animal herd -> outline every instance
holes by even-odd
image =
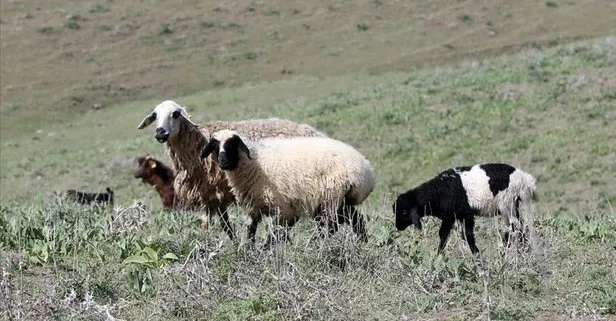
[[[311,217],[317,224],[319,236],[325,237],[336,232],[341,224],[349,224],[360,241],[367,242],[368,236],[364,215],[356,208],[365,201],[375,188],[377,176],[368,159],[351,145],[328,136],[309,125],[278,118],[256,119],[237,121],[210,121],[199,125],[192,122],[186,108],[171,100],[165,100],[156,106],[138,125],[139,130],[155,123],[154,138],[164,146],[172,164],[172,168],[151,156],[139,157],[135,177],[152,186],[159,194],[164,208],[168,210],[186,210],[202,212],[201,229],[205,228],[213,215],[218,216],[222,228],[231,240],[237,236],[229,221],[228,208],[235,204],[243,209],[249,221],[247,232],[248,239],[254,244],[258,225],[264,216],[272,216],[276,229],[268,237],[265,246],[269,247],[279,241],[288,239],[288,232],[301,217]],[[463,226],[463,236],[473,254],[478,252],[474,234],[475,216],[501,216],[507,229],[502,236],[503,243],[509,244],[513,234],[519,242],[527,242],[527,229],[524,218],[532,214],[531,201],[538,200],[536,180],[531,174],[507,164],[497,163],[484,163],[447,169],[424,183],[399,195],[392,206],[397,230],[402,231],[411,226],[421,230],[423,216],[433,216],[441,220],[438,253],[442,253],[456,220]],[[107,193],[91,194],[71,190],[67,194],[79,203],[100,202],[113,204],[113,191],[107,187]]]

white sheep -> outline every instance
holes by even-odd
[[[532,215],[531,200],[538,200],[539,196],[536,187],[536,180],[531,174],[507,164],[495,163],[486,163],[448,169],[425,183],[400,195],[392,206],[396,219],[396,228],[401,231],[413,224],[417,229],[422,229],[421,218],[426,215],[438,217],[442,220],[439,232],[440,242],[438,253],[442,253],[447,241],[448,236],[456,219],[464,223],[464,233],[468,244],[472,253],[480,252],[475,244],[474,230],[474,216],[494,216],[500,214],[507,223],[511,232],[518,233],[521,241],[523,237],[522,228],[524,223],[520,215],[520,210],[526,215]],[[509,232],[505,232],[504,241],[509,243]]]
[[[248,140],[233,130],[223,130],[212,134],[209,144],[203,148],[200,157],[206,158],[213,153],[225,175],[239,204],[244,207],[251,221],[248,231],[248,239],[253,242],[258,224],[264,215],[276,215],[276,224],[285,228],[282,232],[286,237],[286,228],[292,227],[300,216],[307,215],[316,219],[322,228],[329,224],[329,234],[336,232],[339,223],[351,223],[354,231],[363,242],[367,240],[364,218],[356,208],[368,197],[374,188],[376,180],[376,175],[368,160],[352,146],[334,139],[322,137],[269,138],[256,142]],[[270,245],[272,240],[271,235],[266,245]]]
[[[214,213],[220,214],[222,227],[231,239],[235,236],[228,220],[227,208],[236,201],[224,176],[218,167],[212,164],[210,160],[200,160],[199,151],[207,144],[210,133],[225,128],[234,129],[253,139],[259,139],[267,137],[306,136],[326,136],[308,124],[300,124],[287,120],[277,118],[236,121],[210,121],[199,126],[191,121],[186,108],[171,100],[166,100],[157,105],[152,112],[143,119],[137,129],[142,129],[156,121],[156,126],[154,138],[160,143],[164,143],[176,174],[174,181],[175,198],[174,205],[179,209],[201,211],[207,212],[201,217],[202,223],[200,228],[205,228],[210,216]]]

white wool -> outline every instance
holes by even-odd
[[[476,164],[468,171],[457,172],[460,176],[461,181],[466,193],[470,207],[479,210],[479,216],[496,216],[499,210],[503,218],[507,223],[520,224],[515,217],[515,202],[519,196],[521,200],[519,209],[521,217],[532,214],[530,204],[530,200],[536,196],[536,181],[534,177],[528,173],[516,168],[514,172],[510,174],[508,187],[504,190],[499,191],[495,197],[490,189],[489,178],[485,171],[479,166],[482,164]]]
[[[297,217],[305,211],[310,215],[316,214],[317,209],[321,206],[340,206],[345,199],[353,205],[360,205],[373,190],[376,182],[376,176],[368,160],[353,147],[340,141],[324,137],[294,137],[290,138],[266,138],[256,142],[241,138],[250,150],[250,160],[242,152],[239,167],[235,170],[225,172],[234,193],[240,204],[247,208],[248,212],[265,208],[272,211],[279,209],[285,212],[285,216]],[[225,140],[238,133],[231,131],[221,131],[211,136],[220,141],[221,150]]]
[[[480,210],[481,215],[489,215],[491,208],[490,209],[494,197],[489,187],[489,178],[484,170],[480,168],[480,165],[473,165],[469,171],[457,172],[460,176],[461,181],[463,186],[466,191],[466,195],[468,199],[468,203],[471,208]]]

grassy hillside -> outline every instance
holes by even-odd
[[[412,320],[616,320],[616,37],[616,5],[611,1],[503,1],[393,1],[387,0],[353,1],[137,1],[0,1],[0,246],[0,320]],[[304,219],[293,228],[292,242],[270,252],[246,245],[244,212],[234,207],[231,217],[240,239],[231,243],[216,223],[206,232],[198,232],[195,213],[163,213],[156,192],[133,177],[136,157],[149,153],[170,163],[152,129],[136,130],[138,123],[161,100],[170,98],[188,107],[195,121],[277,116],[311,124],[331,136],[353,144],[371,160],[378,175],[378,186],[363,206],[370,242],[357,245],[348,227],[329,240],[314,240],[314,222]],[[476,228],[481,257],[473,257],[455,230],[443,257],[435,256],[439,221],[427,217],[423,231],[396,232],[390,207],[396,195],[450,167],[497,160],[519,166],[537,177],[542,201],[537,203],[531,252],[506,251],[498,245],[498,220],[479,219]],[[116,209],[78,208],[53,194],[70,188],[100,190],[109,185],[116,192]],[[268,220],[259,227],[258,246],[263,242],[272,223]]]
[[[573,40],[614,34],[616,30],[616,8],[611,1],[543,1],[530,0],[508,1],[449,1],[445,0],[399,1],[380,0],[362,1],[206,1],[186,0],[181,2],[165,0],[137,1],[76,1],[72,0],[12,1],[1,1],[0,26],[2,68],[0,72],[0,112],[2,116],[0,127],[3,135],[16,135],[15,126],[25,126],[35,130],[41,119],[38,115],[45,113],[45,119],[64,120],[68,112],[105,108],[112,102],[190,93],[222,87],[291,79],[295,76],[326,77],[355,73],[378,73],[390,71],[408,71],[422,66],[439,65],[468,58],[479,59],[527,47],[534,48],[548,46]]]
[[[121,319],[177,320],[190,319],[240,320],[255,319],[399,320],[414,319],[453,320],[481,319],[516,320],[616,320],[616,223],[613,206],[616,202],[616,108],[616,39],[608,38],[542,51],[530,50],[508,57],[420,71],[372,76],[304,77],[172,98],[187,106],[197,122],[213,118],[237,119],[275,115],[309,123],[358,147],[372,161],[379,176],[379,185],[362,209],[368,219],[369,244],[356,245],[348,227],[327,241],[312,240],[313,221],[303,219],[293,231],[293,242],[270,252],[245,246],[245,221],[240,210],[233,211],[232,220],[242,239],[232,244],[217,225],[202,234],[196,229],[194,213],[163,213],[155,193],[132,177],[133,157],[150,152],[167,161],[162,146],[153,139],[153,128],[137,131],[139,122],[162,98],[113,105],[74,117],[70,122],[41,124],[38,130],[2,138],[2,191],[0,240],[3,265],[13,273],[3,275],[4,312],[9,316],[25,315],[25,319],[104,319],[107,313]],[[481,258],[474,258],[457,233],[452,233],[445,257],[436,257],[438,221],[429,218],[423,233],[395,231],[390,207],[394,196],[448,167],[486,161],[503,161],[518,165],[537,176],[542,199],[537,208],[532,252],[503,251],[497,244],[497,220],[479,220],[477,229]],[[93,189],[109,185],[117,191],[118,212],[79,209],[51,196],[52,191],[73,187]],[[261,225],[257,242],[263,243],[269,224]],[[136,198],[143,201],[145,207],[131,206]],[[131,263],[123,261],[132,255],[140,256]]]

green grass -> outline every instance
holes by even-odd
[[[324,78],[300,76],[287,80],[249,84],[235,89],[223,88],[185,96],[169,96],[112,105],[55,122],[14,122],[9,129],[10,136],[2,136],[0,218],[1,263],[7,272],[1,282],[3,318],[103,319],[106,313],[125,320],[181,320],[185,319],[254,320],[308,319],[383,320],[419,319],[462,320],[478,318],[495,320],[616,319],[616,214],[613,207],[616,202],[616,132],[615,119],[616,39],[608,38],[540,51],[526,51],[513,56],[414,72],[374,75],[350,75]],[[367,217],[369,244],[356,244],[348,227],[326,241],[312,239],[314,222],[303,219],[293,230],[292,242],[270,252],[245,246],[245,216],[235,208],[231,219],[241,239],[231,243],[217,224],[202,234],[196,227],[197,213],[164,213],[155,192],[132,177],[134,158],[149,152],[169,163],[162,146],[153,139],[153,129],[136,130],[139,121],[164,98],[171,98],[187,106],[195,121],[278,116],[312,124],[329,135],[355,145],[371,160],[378,175],[378,186],[361,209]],[[436,257],[438,220],[428,218],[423,232],[395,232],[391,207],[395,194],[409,189],[449,167],[488,161],[504,161],[524,168],[537,177],[542,200],[534,206],[537,212],[532,252],[503,251],[497,244],[498,220],[480,219],[476,231],[482,258],[474,258],[455,230],[443,257]],[[117,194],[118,211],[78,208],[51,194],[69,188],[96,190],[110,185]],[[259,227],[258,244],[263,243],[270,220]],[[131,206],[136,199],[145,204]]]

